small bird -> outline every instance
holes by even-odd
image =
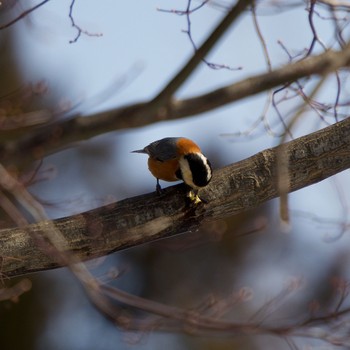
[[[159,195],[161,192],[161,187],[158,180],[173,181],[183,180],[191,189],[187,196],[197,205],[201,200],[198,195],[199,189],[208,185],[212,177],[212,170],[210,162],[202,153],[198,145],[189,139],[181,137],[168,137],[153,142],[141,150],[136,150],[131,153],[144,153],[149,156],[148,163],[148,167],[150,171],[157,180],[156,190]]]

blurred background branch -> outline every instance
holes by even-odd
[[[26,152],[27,161],[36,161],[35,156],[40,154],[40,158],[59,151],[77,142],[89,139],[102,134],[123,129],[140,127],[161,121],[177,119],[194,116],[221,107],[225,105],[284,84],[288,85],[294,81],[314,75],[326,75],[339,69],[347,67],[350,62],[350,46],[346,46],[342,51],[337,52],[329,51],[318,56],[309,58],[270,72],[243,80],[192,98],[181,100],[172,100],[155,108],[153,100],[107,111],[88,116],[74,116],[68,119],[51,123],[47,126],[32,128],[29,135],[22,132],[22,138],[18,137],[18,130],[11,130],[14,134],[12,138],[0,144],[0,159],[6,164],[21,162],[23,152]],[[1,132],[9,138],[9,130]]]

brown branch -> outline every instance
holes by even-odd
[[[175,93],[189,77],[195,69],[226,32],[230,26],[254,0],[238,0],[235,6],[233,7],[200,47],[196,50],[194,54],[191,58],[185,65],[175,76],[162,90],[155,98],[153,102],[157,107],[159,106],[163,107],[173,97]]]
[[[45,221],[22,228],[13,228],[0,230],[0,257],[2,261],[2,274],[9,277],[58,267],[59,263],[39,249],[33,237],[41,235],[53,224],[59,229],[67,243],[70,252],[76,254],[78,259],[85,260],[98,257],[133,246],[190,231],[197,230],[202,223],[228,217],[256,207],[265,202],[278,196],[277,181],[277,158],[279,146],[261,152],[249,158],[216,171],[210,185],[200,195],[207,200],[208,204],[194,208],[185,205],[185,185],[178,185],[167,188],[162,196],[152,193],[128,199],[80,214],[52,221]],[[350,118],[326,128],[283,145],[289,166],[289,193],[329,177],[350,167]]]
[[[350,46],[346,46],[344,50],[337,52],[331,51],[293,63],[267,73],[251,77],[224,87],[214,90],[202,95],[182,100],[174,100],[165,105],[155,109],[152,101],[138,103],[105,112],[98,113],[87,117],[77,116],[52,125],[34,130],[25,138],[17,141],[11,142],[8,147],[0,144],[0,159],[2,163],[23,162],[24,152],[28,161],[39,159],[44,156],[56,152],[73,143],[109,132],[126,128],[134,128],[165,120],[179,119],[203,113],[236,101],[262,92],[281,85],[312,75],[323,75],[349,65],[350,61]]]
[[[191,27],[192,27],[191,16],[193,13],[199,10],[204,6],[209,3],[209,0],[204,0],[198,5],[197,5],[193,8],[191,7],[192,3],[192,0],[188,0],[188,2],[186,10],[172,10],[158,9],[158,11],[163,12],[170,13],[178,15],[186,16],[187,24],[187,29],[182,31],[187,34],[189,40],[195,52],[199,51],[198,50],[197,46],[193,37]],[[210,62],[204,57],[203,56],[202,60],[209,68],[216,69],[220,69],[237,70],[242,68],[240,67],[236,68],[232,68],[224,64],[218,64]],[[242,5],[244,4],[242,1]]]
[[[40,7],[44,5],[46,3],[50,1],[51,0],[45,0],[40,3],[27,10],[24,11],[18,16],[12,20],[5,24],[0,26],[0,30],[2,30],[11,26],[28,15],[32,12],[36,10]]]

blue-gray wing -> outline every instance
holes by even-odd
[[[155,141],[150,144],[144,148],[144,151],[151,157],[161,161],[165,161],[171,159],[175,159],[177,156],[176,148],[177,143],[180,138],[178,137],[169,137],[156,141]]]

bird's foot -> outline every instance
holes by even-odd
[[[198,196],[198,192],[193,190],[190,190],[187,194],[187,196],[191,201],[193,204],[197,205],[202,202],[201,198]]]

